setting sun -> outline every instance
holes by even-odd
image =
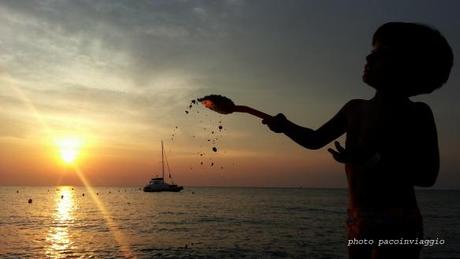
[[[55,140],[56,145],[59,149],[60,158],[61,158],[63,162],[70,164],[75,162],[79,155],[82,143],[81,139],[77,137],[63,137],[65,138],[60,138]]]

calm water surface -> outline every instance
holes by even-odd
[[[346,258],[345,211],[347,191],[340,189],[292,189],[270,188],[186,188],[182,193],[144,193],[137,188],[95,187],[92,192],[83,187],[60,186],[56,187],[0,187],[0,257],[10,258],[63,258],[74,257],[97,258],[243,258]],[[423,248],[423,258],[460,258],[460,191],[418,191],[417,195],[425,220],[425,237],[445,239],[447,244]],[[32,197],[32,204],[27,202]]]

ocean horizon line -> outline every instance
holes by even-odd
[[[233,185],[229,186],[215,185],[182,185],[186,188],[222,188],[233,189],[231,188],[240,189],[302,189],[335,190],[347,190],[347,187],[322,187],[300,186],[245,186]],[[74,187],[85,187],[85,185],[79,184],[70,184],[48,185],[30,185],[4,184],[0,184],[0,187],[61,187],[65,186]],[[93,185],[90,187],[97,188],[141,188],[145,185]],[[429,188],[415,187],[415,191],[460,191],[460,189],[450,188]]]

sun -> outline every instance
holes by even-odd
[[[82,139],[78,137],[64,137],[60,138],[56,138],[55,143],[59,149],[59,153],[60,157],[64,163],[69,164],[74,164],[77,159],[79,155],[82,144]]]

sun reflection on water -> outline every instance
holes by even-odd
[[[68,251],[72,245],[72,241],[69,235],[69,226],[74,220],[74,194],[70,187],[66,186],[58,188],[60,190],[56,192],[55,201],[56,207],[55,212],[53,215],[54,221],[52,226],[48,232],[48,235],[46,239],[49,245],[46,249],[46,255],[50,257],[57,258],[61,258],[66,256],[64,251]]]

